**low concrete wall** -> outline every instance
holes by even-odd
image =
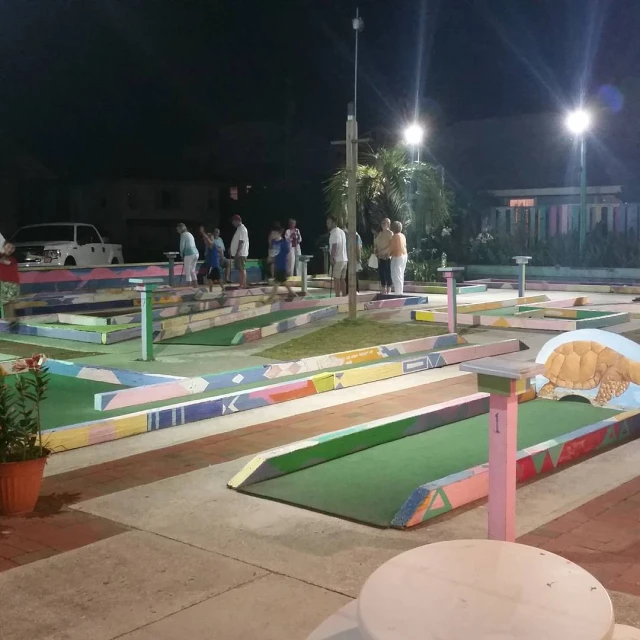
[[[552,282],[598,283],[617,284],[640,284],[640,269],[634,268],[580,268],[545,266],[527,266],[526,276],[528,280],[542,280]],[[518,267],[514,265],[468,265],[465,270],[467,280],[478,280],[487,278],[502,279],[518,279]]]

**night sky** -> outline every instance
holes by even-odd
[[[119,166],[143,170],[160,158],[174,156],[182,147],[207,141],[222,127],[257,121],[281,123],[288,119],[297,127],[329,140],[343,134],[346,105],[352,94],[353,40],[351,21],[358,3],[366,26],[361,36],[361,88],[359,110],[360,129],[398,131],[413,110],[417,88],[422,112],[435,128],[460,120],[562,109],[574,102],[582,87],[592,96],[605,84],[623,88],[640,69],[640,2],[636,0],[363,0],[357,3],[345,0],[5,0],[0,5],[0,133],[3,149],[27,148],[62,174],[114,172]]]

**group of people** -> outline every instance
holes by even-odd
[[[407,263],[407,255],[406,238],[402,232],[403,228],[402,223],[396,221],[392,224],[386,217],[381,223],[381,230],[375,238],[373,252],[377,259],[381,293],[388,294],[392,292],[402,294],[404,290],[404,276]],[[347,295],[348,291],[347,271],[348,267],[348,233],[341,229],[333,216],[327,216],[327,227],[330,232],[329,239],[329,244],[331,271],[336,296]],[[362,243],[360,236],[356,231],[356,282],[359,273],[362,269],[361,259]],[[345,225],[347,232],[349,227]]]
[[[208,233],[203,225],[198,229],[205,246],[205,278],[211,292],[214,285],[220,285],[229,281],[232,262],[239,275],[239,287],[243,289],[247,288],[246,264],[249,253],[249,234],[239,215],[234,215],[230,220],[236,229],[229,248],[229,258],[225,256],[226,248],[217,228]],[[301,251],[302,237],[295,219],[290,219],[286,230],[282,229],[279,223],[275,223],[269,237],[269,255],[272,266],[272,276],[277,281],[275,272],[278,271],[280,276],[284,273],[288,277],[297,274]],[[197,265],[200,255],[195,238],[183,223],[177,225],[176,230],[180,236],[180,245],[179,252],[183,262],[186,285],[196,285],[198,281]],[[275,239],[282,239],[287,243],[286,262],[282,269],[277,268],[275,259],[278,255],[278,265],[284,259],[281,255],[285,255],[279,243],[275,243]]]
[[[235,230],[229,249],[229,259],[225,255],[226,247],[220,235],[220,230],[216,228],[211,232],[207,232],[204,226],[200,226],[199,233],[205,244],[205,277],[211,291],[214,284],[221,285],[225,273],[225,281],[229,280],[232,261],[239,274],[239,288],[246,288],[246,263],[249,253],[249,240],[248,231],[239,215],[234,215],[231,220]],[[194,236],[187,228],[185,224],[177,224],[176,230],[180,236],[180,242],[179,253],[183,261],[184,276],[186,285],[197,285],[198,281],[197,265],[200,255]]]
[[[377,258],[381,293],[388,294],[392,292],[402,294],[404,290],[404,277],[408,257],[407,253],[406,238],[402,231],[404,226],[398,221],[391,223],[390,219],[386,218],[381,221],[381,230],[374,239],[374,253]]]

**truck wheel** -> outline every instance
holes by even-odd
[[[119,262],[118,258],[113,258],[111,262],[112,265],[116,265],[120,263]]]
[[[76,261],[73,257],[69,257],[67,258],[66,259],[64,265],[67,266],[76,266]]]

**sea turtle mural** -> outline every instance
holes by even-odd
[[[587,398],[593,405],[621,409],[640,409],[640,345],[622,336],[598,329],[585,329],[565,333],[550,340],[539,352],[535,361],[545,365],[545,373],[536,377],[536,389],[539,397],[557,399],[571,395],[577,395]]]

